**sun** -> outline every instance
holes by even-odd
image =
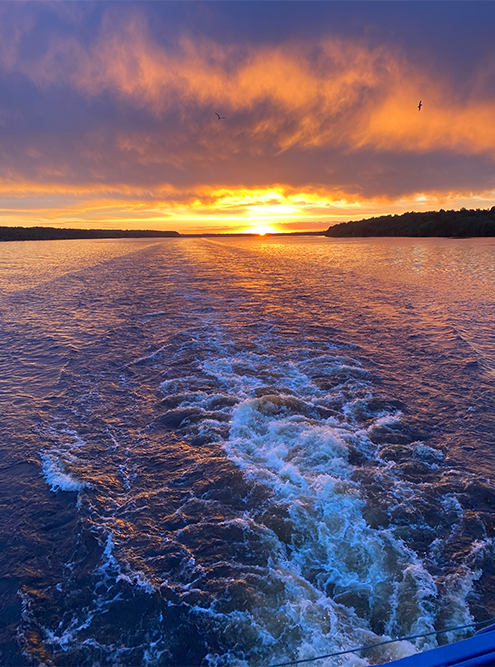
[[[261,236],[271,233],[277,233],[279,230],[274,227],[275,226],[264,224],[260,224],[249,228],[245,232],[252,234],[257,234]]]

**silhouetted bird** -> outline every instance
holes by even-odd
[[[420,99],[417,109],[418,107],[418,111],[421,111],[422,103],[422,102]]]
[[[221,116],[216,112],[215,112],[217,116],[218,120],[221,120],[226,118]]]

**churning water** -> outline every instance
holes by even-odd
[[[319,655],[406,634],[420,633],[495,616],[494,506],[495,243],[489,240],[444,240],[287,238],[283,237],[17,243],[2,245],[0,417],[1,616],[1,665],[145,665],[262,666]],[[437,638],[395,644],[319,662],[326,667],[377,664],[436,645]],[[451,633],[438,642],[461,638]]]

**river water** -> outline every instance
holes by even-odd
[[[494,517],[495,499],[495,240],[404,239],[216,238],[109,240],[10,243],[0,246],[0,332],[2,343],[0,362],[0,665],[160,665],[257,667],[324,654],[407,634],[426,632],[495,616]],[[458,632],[319,661],[325,667],[378,664],[466,636]]]

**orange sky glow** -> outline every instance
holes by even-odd
[[[163,19],[152,4],[104,3],[94,16],[81,2],[47,6],[0,7],[0,82],[16,91],[12,103],[0,105],[0,128],[4,130],[0,151],[0,225],[159,229],[174,229],[180,232],[218,232],[317,231],[333,223],[388,213],[446,208],[495,206],[495,50],[484,52],[474,58],[459,95],[458,69],[430,53],[429,68],[406,43],[367,38],[370,28],[357,35],[344,29],[309,40],[302,35],[260,42],[250,35],[228,40],[180,24],[173,40],[161,40],[153,25]],[[42,12],[55,12],[59,27],[51,32],[42,21]],[[220,19],[213,10],[206,2],[211,24]],[[32,54],[24,45],[33,41]],[[218,122],[216,111],[226,117]]]
[[[9,226],[43,226],[83,228],[151,229],[173,229],[183,233],[217,233],[242,232],[253,233],[315,231],[326,229],[329,224],[379,215],[386,213],[398,214],[410,210],[424,211],[442,208],[448,209],[464,207],[485,208],[495,205],[495,197],[493,192],[472,194],[450,193],[417,194],[411,197],[394,200],[365,200],[341,197],[333,198],[331,194],[308,192],[289,193],[282,188],[250,189],[245,188],[209,190],[194,193],[188,200],[178,196],[176,201],[168,192],[166,197],[141,191],[127,192],[125,188],[111,192],[102,192],[95,188],[68,190],[58,186],[32,188],[29,184],[18,184],[16,188],[2,188],[2,201],[0,205],[1,224]]]

